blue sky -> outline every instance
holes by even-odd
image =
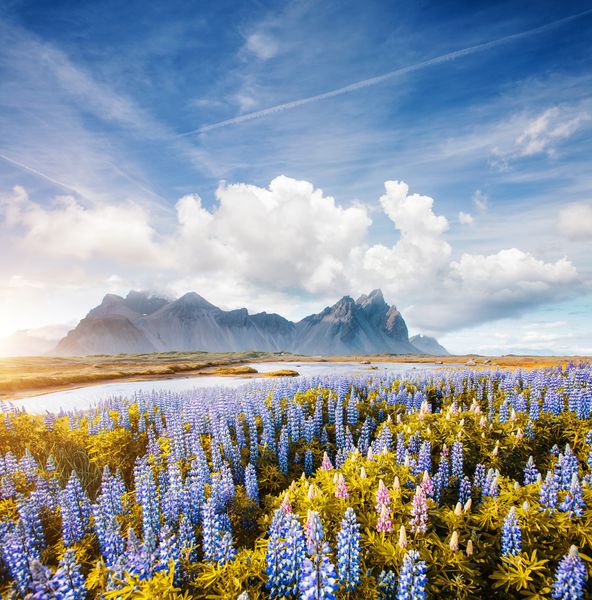
[[[584,2],[241,2],[93,3],[0,1],[0,297],[0,335],[15,329],[77,320],[107,292],[143,287],[174,295],[193,288],[221,306],[274,310],[294,319],[318,310],[346,292],[355,295],[377,286],[402,310],[412,330],[433,333],[454,351],[592,353],[590,299],[592,223],[592,4]],[[330,92],[407,68],[413,69],[337,94]],[[394,186],[385,192],[385,181],[405,182],[408,187]]]

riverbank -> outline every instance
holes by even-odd
[[[0,400],[15,399],[106,383],[171,379],[182,377],[221,376],[248,378],[274,375],[249,372],[244,366],[254,362],[300,363],[347,362],[364,364],[391,363],[412,364],[465,365],[476,368],[502,367],[507,368],[541,368],[567,364],[569,362],[591,362],[590,357],[564,357],[504,356],[490,357],[470,355],[437,357],[422,355],[363,355],[328,357],[314,356],[300,356],[287,353],[246,352],[236,353],[174,352],[168,353],[133,355],[103,355],[80,357],[21,357],[0,359]]]

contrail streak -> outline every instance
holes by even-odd
[[[60,181],[36,169],[25,164],[0,153],[0,158],[11,164],[29,172],[47,181],[65,189],[75,193],[82,197],[86,197],[84,194],[74,187],[70,185]]]
[[[379,84],[385,81],[435,65],[480,52],[518,40],[527,37],[539,34],[591,13],[592,9],[585,11],[551,22],[536,28],[507,36],[452,52],[389,72],[385,74],[360,81],[320,94],[280,104],[261,110],[241,115],[237,117],[225,120],[180,134],[174,137],[183,137],[206,132],[266,117],[270,115],[363,89]]]

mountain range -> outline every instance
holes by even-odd
[[[106,295],[100,305],[92,309],[57,345],[53,353],[60,355],[73,355],[139,353],[170,351],[283,351],[307,355],[394,354],[432,354],[443,355],[448,353],[435,339],[425,336],[414,336],[410,341],[406,324],[397,308],[386,303],[381,290],[374,290],[370,294],[361,296],[356,300],[346,295],[332,306],[295,323],[277,314],[263,312],[250,315],[246,308],[225,311],[214,305],[195,292],[190,292],[175,300],[166,299],[144,292],[132,291],[125,297],[113,294]]]

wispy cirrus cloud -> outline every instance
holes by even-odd
[[[185,137],[210,131],[259,119],[299,107],[351,93],[378,85],[395,78],[484,51],[542,33],[592,13],[592,8],[549,23],[542,26],[464,48],[394,70],[379,76],[369,78],[326,92],[280,104],[201,127],[178,135],[177,137]]]

